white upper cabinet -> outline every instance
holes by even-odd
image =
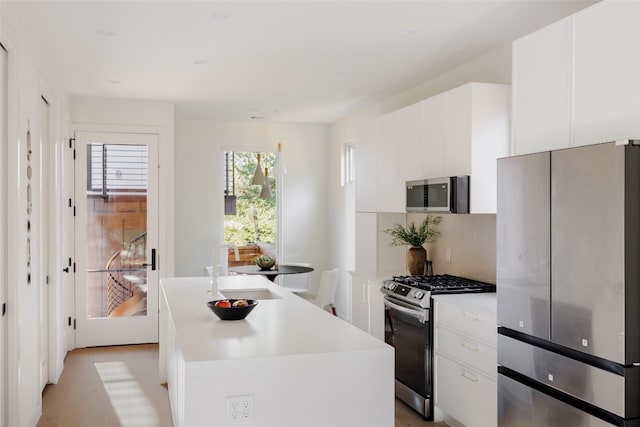
[[[356,195],[355,193],[356,205],[356,211],[363,212],[376,212],[377,159],[378,131],[378,122],[374,120],[365,123],[358,129],[358,137],[356,145],[355,173]]]
[[[604,0],[556,23],[523,37],[513,43],[513,125],[512,129],[513,141],[512,154],[525,154],[624,139],[640,139],[640,24],[640,0]]]
[[[510,87],[506,85],[479,83],[470,83],[370,121],[364,128],[357,145],[356,182],[356,210],[362,212],[405,212],[405,182],[411,180],[460,175],[471,175],[471,213],[495,213],[496,173],[496,159],[509,155]]]
[[[431,119],[434,126],[440,125],[443,137],[436,146],[430,147],[430,151],[441,152],[441,165],[435,171],[425,170],[425,178],[465,175],[470,175],[470,213],[496,213],[497,175],[496,160],[509,155],[510,117],[510,86],[506,85],[482,83],[470,83],[441,94],[442,120]]]
[[[440,148],[444,153],[444,176],[470,175],[471,171],[470,156],[472,140],[471,130],[472,92],[472,84],[467,84],[442,94],[443,100],[443,120],[441,126],[444,126],[444,138],[440,143]],[[436,177],[439,175],[430,175],[430,177]]]
[[[445,176],[445,168],[444,164],[445,152],[441,149],[441,145],[445,139],[444,122],[444,95],[437,95],[427,99],[420,103],[423,111],[423,120],[424,138],[421,176],[415,179],[423,179],[429,177],[440,177]]]
[[[474,83],[471,85],[470,140],[468,147],[468,160],[470,167],[470,213],[497,213],[497,158],[509,156],[511,89],[509,85],[501,85]]]
[[[420,103],[406,107],[383,116],[378,119],[378,149],[377,153],[378,163],[376,202],[377,212],[405,212],[405,181],[421,178],[424,140],[424,129],[422,125],[423,114]]]
[[[575,15],[574,72],[574,145],[583,145],[615,140],[640,138],[640,1],[616,0],[602,2],[581,13]]]
[[[402,184],[403,188],[406,181],[411,180],[423,179],[423,164],[426,153],[424,151],[426,144],[425,134],[423,107],[421,103],[416,103],[397,111],[397,141],[395,141],[396,149],[403,152],[401,167]],[[402,202],[404,203],[404,193]]]
[[[398,113],[394,112],[383,116],[378,119],[378,147],[377,154],[378,172],[376,178],[377,182],[376,195],[376,212],[403,212],[405,203],[404,184],[405,184],[404,171],[401,166],[407,159],[407,151],[404,145],[405,141],[400,138],[400,126],[398,122]]]
[[[572,19],[568,18],[553,24],[514,42],[512,59],[513,73],[513,121],[512,136],[516,154],[523,154],[569,147],[571,139],[571,107],[572,43]]]

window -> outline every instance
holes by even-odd
[[[342,163],[343,167],[342,174],[342,185],[347,185],[355,181],[355,143],[350,142],[343,144]]]
[[[103,144],[89,143],[87,154],[87,194],[100,195],[105,197],[109,194],[116,194],[131,193],[144,194],[147,190],[147,164],[148,154],[146,145]]]
[[[225,185],[224,189],[225,205],[224,241],[238,246],[253,245],[275,245],[276,241],[276,178],[272,174],[275,158],[275,153],[269,152],[257,153],[253,152],[224,152],[225,172]],[[271,191],[271,197],[265,197],[261,185],[253,185],[252,181],[258,163],[257,158],[258,154],[261,156],[260,166],[267,179],[267,184]],[[233,195],[233,202],[229,199]]]

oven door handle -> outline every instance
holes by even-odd
[[[417,319],[422,323],[426,323],[427,321],[426,311],[411,309],[397,304],[392,302],[385,297],[383,300],[385,306],[392,309],[397,310],[404,313],[409,315]]]

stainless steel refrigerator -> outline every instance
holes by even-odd
[[[640,141],[630,141],[626,144],[609,143],[498,159],[497,266],[498,332],[498,417],[500,427],[640,426]]]

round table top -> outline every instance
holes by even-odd
[[[268,276],[275,276],[280,275],[291,274],[308,273],[314,271],[312,267],[288,265],[275,265],[272,269],[268,270],[262,270],[256,265],[246,265],[242,266],[229,267],[228,270],[231,272],[243,274],[256,274]]]

